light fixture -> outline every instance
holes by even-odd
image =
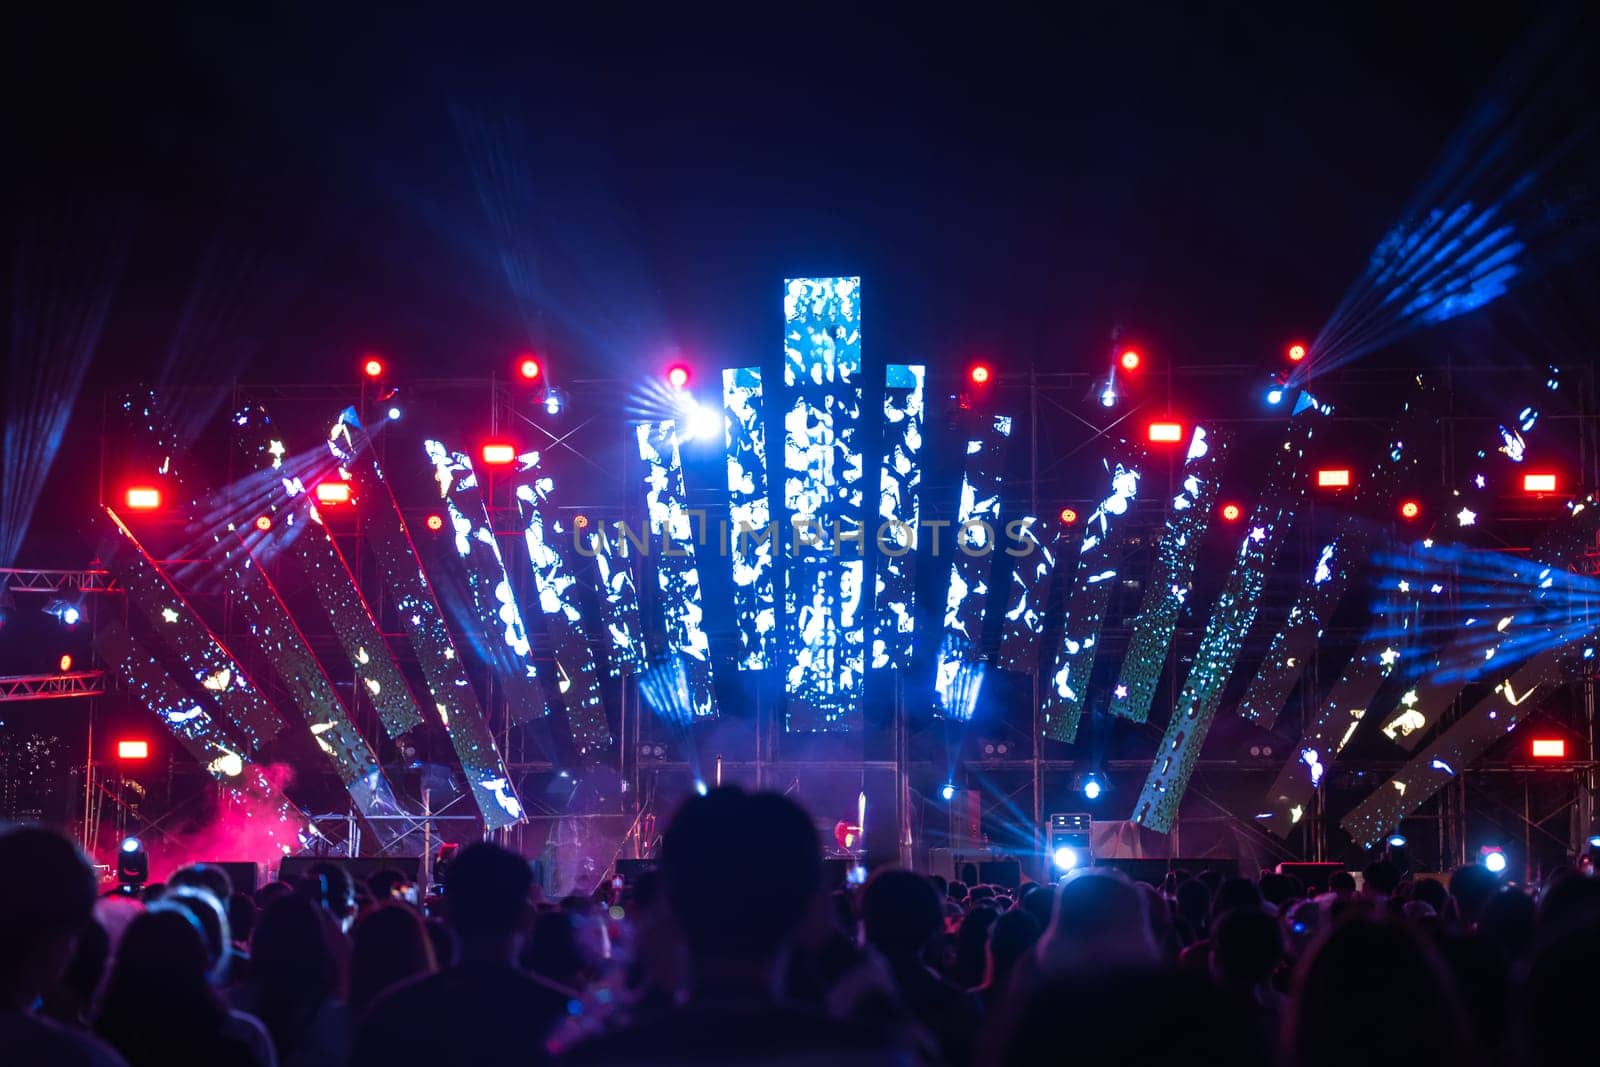
[[[723,430],[723,420],[720,412],[712,407],[690,401],[684,414],[685,430],[688,437],[693,440],[709,440],[719,435]]]
[[[1530,746],[1530,756],[1535,759],[1552,759],[1561,760],[1566,758],[1567,754],[1566,739],[1557,737],[1536,737],[1531,739]]]
[[[1076,868],[1079,862],[1079,858],[1077,850],[1070,846],[1063,845],[1055,848],[1052,853],[1052,861],[1056,868],[1064,872],[1068,872]]]
[[[968,377],[973,384],[980,385],[985,385],[990,381],[991,375],[991,370],[989,366],[983,363],[978,363],[971,366],[968,373]]]
[[[1063,507],[1059,513],[1059,518],[1062,524],[1068,526],[1072,526],[1078,520],[1079,516],[1078,512],[1074,509],[1070,507]]]
[[[388,408],[387,413],[388,418],[392,421],[399,420],[402,414],[401,409],[397,406],[392,406]]]
[[[60,672],[64,673],[70,671],[73,665],[73,657],[69,654],[62,654],[58,661],[58,667]]]
[[[1220,514],[1224,521],[1232,523],[1239,521],[1243,514],[1241,506],[1236,503],[1229,502],[1223,504],[1220,509]]]
[[[956,793],[956,788],[953,783],[947,782],[942,787],[940,792],[941,798],[947,802],[953,800]]]
[[[666,377],[670,386],[675,389],[685,389],[690,379],[690,373],[687,366],[680,364],[675,364],[667,369]]]
[[[1316,483],[1319,488],[1348,488],[1351,484],[1352,477],[1351,472],[1348,468],[1319,468],[1316,473]]]
[[[1386,842],[1389,848],[1398,849],[1406,847],[1407,843],[1407,837],[1401,832],[1398,829],[1387,837]]]
[[[162,502],[162,494],[160,488],[149,486],[136,486],[127,489],[124,496],[126,506],[132,510],[153,510],[159,508]]]
[[[119,851],[116,873],[119,884],[126,890],[141,885],[148,879],[149,865],[148,855],[139,839],[135,837],[128,837],[122,841]]]
[[[1287,350],[1287,357],[1290,362],[1295,363],[1301,362],[1307,356],[1307,350],[1305,344],[1295,343],[1289,346]]]
[[[1481,847],[1479,854],[1479,863],[1492,873],[1497,874],[1503,873],[1508,868],[1508,859],[1502,847],[1490,845]]]
[[[1091,773],[1085,779],[1082,786],[1082,791],[1085,798],[1091,801],[1097,800],[1102,795],[1103,785],[1095,774]]]
[[[1553,473],[1525,473],[1523,479],[1523,488],[1525,493],[1536,494],[1554,493],[1557,488],[1557,476]]]
[[[480,453],[484,463],[491,465],[506,465],[511,463],[515,458],[516,453],[513,445],[503,442],[490,442],[483,445]]]
[[[1135,371],[1140,367],[1142,360],[1141,354],[1137,350],[1129,349],[1123,352],[1119,358],[1119,363],[1123,370],[1130,372]]]
[[[1414,500],[1407,500],[1402,502],[1399,509],[1401,517],[1407,520],[1412,520],[1417,518],[1421,512],[1421,504]]]
[[[271,530],[273,523],[271,517],[267,515],[262,515],[257,518],[254,524],[256,529],[262,532],[266,532]]]
[[[119,760],[140,761],[148,759],[150,753],[148,741],[140,739],[122,739],[117,742],[116,749],[116,755]]]
[[[1283,400],[1283,389],[1275,387],[1266,392],[1266,400],[1269,405],[1277,405]]]
[[[336,480],[328,480],[317,483],[315,490],[315,494],[319,503],[332,505],[348,503],[351,498],[351,488],[348,482]]]
[[[375,357],[370,357],[363,363],[363,372],[368,378],[375,379],[379,378],[384,373],[385,367],[382,361]]]
[[[425,523],[428,530],[435,532],[442,530],[444,526],[444,520],[441,514],[434,513],[427,516]]]
[[[1152,443],[1180,443],[1183,438],[1183,428],[1181,423],[1170,421],[1156,421],[1147,425],[1147,440]]]
[[[538,359],[530,355],[521,358],[517,365],[517,373],[524,381],[532,381],[537,379],[542,371]]]

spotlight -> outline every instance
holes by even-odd
[[[1588,846],[1592,849],[1600,849],[1600,833],[1591,833],[1587,839]]]
[[[991,371],[988,365],[981,363],[973,365],[969,370],[969,378],[972,383],[978,385],[985,385],[990,381]]]
[[[515,458],[515,449],[513,445],[503,442],[491,442],[483,445],[481,451],[481,456],[484,463],[493,466],[507,465],[513,462]]]
[[[266,532],[271,530],[273,523],[271,517],[267,515],[262,515],[257,518],[254,524],[256,529],[262,532]]]
[[[1093,855],[1091,838],[1092,818],[1088,813],[1052,813],[1049,817],[1047,837],[1047,852],[1056,868],[1064,873],[1092,862]]]
[[[1407,520],[1413,520],[1420,516],[1421,510],[1421,506],[1416,500],[1407,500],[1401,503],[1399,510],[1401,517]]]
[[[147,486],[128,487],[124,497],[126,505],[130,510],[151,510],[158,509],[162,503],[162,494],[159,488]]]
[[[1398,830],[1388,836],[1386,843],[1390,849],[1398,849],[1406,847],[1407,843],[1407,838],[1403,833]]]
[[[436,513],[427,516],[425,523],[428,530],[435,532],[442,530],[444,526],[444,518],[440,515]]]
[[[127,837],[121,844],[121,852],[131,854],[140,851],[142,847],[140,841],[134,837]]]
[[[139,839],[135,837],[128,837],[121,842],[116,872],[118,882],[125,890],[142,884],[148,879],[149,865],[148,855]]]
[[[954,784],[947,782],[941,789],[940,794],[943,800],[950,801],[954,798],[956,791]]]
[[[1284,393],[1281,388],[1274,387],[1267,392],[1266,396],[1266,400],[1269,405],[1277,405],[1282,401]]]
[[[1351,484],[1351,470],[1344,468],[1321,468],[1316,471],[1316,483],[1319,488],[1348,488]]]
[[[1557,488],[1557,479],[1554,473],[1526,473],[1523,478],[1523,489],[1525,493],[1536,494],[1554,493]]]
[[[44,612],[58,620],[64,626],[70,628],[76,625],[82,618],[81,608],[75,603],[59,598],[52,598],[44,607]]]
[[[525,356],[517,363],[517,373],[525,381],[534,381],[540,376],[541,368],[539,360],[531,356]]]
[[[1086,799],[1092,801],[1097,800],[1102,794],[1104,788],[1096,775],[1090,774],[1085,780],[1082,787],[1083,794]]]
[[[1287,350],[1287,357],[1290,362],[1297,363],[1303,361],[1307,354],[1307,350],[1305,345],[1298,343],[1290,345]]]
[[[1059,518],[1062,524],[1068,526],[1075,524],[1079,517],[1078,511],[1070,507],[1063,507],[1059,514]]]
[[[332,480],[318,482],[315,488],[315,494],[319,503],[331,505],[348,503],[351,498],[351,488],[348,482]]]
[[[1486,869],[1495,874],[1503,873],[1508,868],[1508,859],[1503,849],[1498,846],[1485,846],[1480,849],[1479,861]]]
[[[1052,856],[1053,863],[1061,871],[1068,872],[1074,869],[1079,863],[1079,858],[1077,850],[1069,846],[1061,846],[1054,849]]]
[[[1118,400],[1113,381],[1108,380],[1105,386],[1099,395],[1099,401],[1101,405],[1106,408],[1113,408]]]
[[[690,379],[690,372],[688,368],[680,363],[669,367],[666,375],[668,383],[675,389],[685,389]]]
[[[695,783],[695,792],[702,797],[708,795],[708,787],[706,783],[703,779],[697,779]]]
[[[387,413],[388,418],[392,421],[400,419],[402,414],[401,409],[395,405],[388,408]]]
[[[1132,349],[1128,349],[1123,352],[1119,358],[1119,363],[1123,370],[1130,372],[1136,371],[1140,366],[1143,359],[1138,351]]]
[[[547,413],[552,416],[561,414],[564,407],[564,397],[560,392],[554,389],[549,389],[544,400],[544,407]]]
[[[363,372],[368,378],[377,379],[384,373],[385,368],[384,363],[379,359],[374,357],[370,357],[363,363]]]
[[[685,412],[685,430],[688,437],[693,440],[706,440],[717,436],[723,429],[723,422],[720,412],[706,405],[691,402]]]
[[[1530,746],[1530,756],[1535,759],[1547,759],[1564,760],[1568,754],[1565,738],[1536,737],[1531,739]]]
[[[1219,513],[1225,522],[1238,522],[1242,516],[1242,508],[1237,503],[1229,502],[1222,505]]]
[[[118,741],[116,747],[116,755],[119,760],[130,761],[142,761],[148,759],[150,753],[148,741],[136,739],[124,739]]]
[[[1169,421],[1157,421],[1147,425],[1147,439],[1152,443],[1178,443],[1182,441],[1183,435],[1183,428],[1181,423]]]
[[[70,671],[73,665],[73,657],[69,654],[63,654],[58,661],[58,665],[60,672],[64,673]]]

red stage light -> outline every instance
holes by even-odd
[[[1400,506],[1400,513],[1403,518],[1409,520],[1417,518],[1421,512],[1421,506],[1417,501],[1411,500],[1406,500]]]
[[[363,371],[366,376],[373,379],[377,379],[384,373],[385,367],[383,362],[379,359],[375,357],[370,357],[363,363]]]
[[[531,356],[525,356],[519,362],[517,368],[519,376],[526,381],[532,381],[537,379],[542,371],[539,361]]]
[[[1058,515],[1063,525],[1069,526],[1074,524],[1077,520],[1079,516],[1076,510],[1070,507],[1063,507]]]
[[[1298,363],[1306,357],[1307,353],[1306,345],[1296,343],[1289,346],[1287,352],[1287,356],[1290,362]]]
[[[1236,522],[1242,517],[1242,509],[1238,504],[1230,502],[1221,506],[1220,513],[1222,518],[1228,522]]]
[[[1136,371],[1139,367],[1142,361],[1142,357],[1138,351],[1131,349],[1122,352],[1119,361],[1121,366],[1124,370],[1129,372]]]
[[[1523,478],[1523,486],[1524,492],[1534,494],[1555,492],[1557,488],[1557,476],[1552,473],[1526,473]]]
[[[1183,428],[1181,423],[1168,421],[1151,422],[1147,428],[1147,440],[1153,443],[1176,443],[1181,442],[1183,435]]]
[[[255,520],[255,528],[263,532],[270,531],[273,525],[271,517],[266,515],[262,515]]]
[[[127,488],[125,495],[126,506],[132,510],[151,510],[159,508],[162,503],[162,494],[160,488],[145,486]]]
[[[685,389],[690,379],[690,372],[686,366],[679,364],[670,367],[667,372],[667,380],[674,389]]]
[[[428,530],[437,532],[443,529],[444,524],[444,520],[442,516],[438,514],[431,514],[426,517],[425,524]]]
[[[989,382],[991,375],[991,369],[985,364],[979,363],[973,365],[969,370],[969,377],[972,383],[979,385],[984,385]]]
[[[69,654],[63,654],[59,659],[58,664],[59,670],[64,673],[70,671],[73,665],[73,657]]]
[[[321,504],[341,504],[348,503],[351,498],[351,487],[347,482],[330,480],[317,483],[314,493]]]
[[[1342,468],[1323,468],[1317,470],[1317,487],[1322,488],[1349,488],[1352,478],[1350,469]]]
[[[516,453],[514,446],[508,443],[500,442],[491,442],[482,446],[481,455],[484,462],[490,465],[503,465],[510,464],[515,459]]]
[[[1530,752],[1533,759],[1565,759],[1567,754],[1566,747],[1566,742],[1564,738],[1542,738],[1536,737],[1531,739]]]
[[[574,523],[577,529],[586,529],[589,525],[589,520],[587,516],[583,514],[579,514],[575,516]]]
[[[149,743],[144,740],[118,740],[116,748],[117,758],[123,760],[144,760],[149,758]]]

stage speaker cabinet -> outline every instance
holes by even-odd
[[[1295,862],[1280,862],[1275,869],[1276,873],[1293,876],[1305,886],[1309,894],[1315,895],[1328,891],[1329,878],[1336,873],[1344,872],[1348,869],[1344,864],[1336,862]]]
[[[227,873],[234,891],[253,895],[258,888],[260,876],[260,867],[255,861],[207,861],[207,865],[220,868]]]
[[[419,879],[421,862],[420,857],[337,857],[287,856],[281,862],[277,876],[283,881],[292,882],[309,874],[313,866],[324,864],[339,867],[347,871],[353,883],[364,885],[374,874],[391,869],[400,871],[410,882],[415,883]]]
[[[968,789],[958,789],[949,801],[950,825],[949,846],[951,850],[961,852],[975,852],[983,847],[982,819],[982,797],[980,791]]]

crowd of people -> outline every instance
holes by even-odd
[[[1589,1047],[1585,1010],[1600,972],[1600,879],[1562,869],[1537,886],[1510,885],[1481,867],[1465,866],[1444,879],[1408,877],[1386,860],[1312,889],[1281,873],[1251,879],[1172,870],[1159,887],[1090,867],[1053,884],[972,885],[888,867],[855,888],[825,891],[819,836],[803,810],[781,796],[720,789],[689,799],[665,831],[657,869],[626,885],[610,881],[592,896],[543,901],[526,860],[489,842],[464,847],[444,873],[439,899],[413,905],[405,876],[389,870],[358,886],[338,865],[319,866],[305,879],[238,893],[220,867],[193,865],[137,896],[100,893],[92,867],[68,839],[37,826],[0,829],[0,1063],[51,1067],[195,1064],[247,1067],[681,1063],[1005,1065],[1057,1058],[1106,1063],[1285,1065],[1556,1064]]]

